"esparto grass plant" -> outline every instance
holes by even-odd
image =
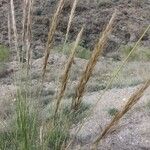
[[[3,145],[2,148],[6,149],[15,149],[15,148],[23,150],[35,150],[39,149],[42,150],[46,150],[50,148],[53,150],[67,149],[70,145],[65,145],[69,137],[69,129],[73,123],[70,119],[70,114],[62,114],[57,118],[55,123],[53,123],[53,116],[48,118],[50,119],[45,121],[46,127],[44,128],[38,118],[37,108],[31,107],[29,98],[30,100],[33,97],[28,97],[27,90],[29,84],[25,84],[25,94],[22,93],[22,89],[24,86],[24,82],[19,84],[19,88],[16,92],[16,114],[15,125],[16,123],[15,130],[11,132],[13,132],[13,136],[9,136],[11,142],[11,146],[13,145],[13,148],[9,147],[9,142],[6,141],[7,145]],[[116,13],[114,13],[110,21],[98,42],[95,46],[95,48],[90,59],[82,76],[76,89],[76,94],[73,100],[72,107],[75,110],[79,110],[85,90],[86,85],[88,81],[92,74],[94,68],[97,62],[99,57],[102,53],[103,49],[112,30],[112,26],[116,15]],[[59,91],[56,103],[56,109],[53,110],[57,114],[58,110],[63,108],[60,108],[60,103],[63,97],[65,90],[66,89],[70,71],[75,54],[76,48],[81,38],[82,33],[83,31],[83,27],[77,37],[76,41],[69,58],[65,67],[61,84],[60,91]],[[60,13],[63,7],[65,0],[60,0],[55,14],[52,21],[48,35],[48,39],[46,47],[45,52],[42,76],[42,81],[44,81],[48,60],[50,53],[54,36],[56,29]],[[97,145],[102,138],[108,134],[109,129],[121,119],[123,115],[129,111],[132,107],[140,98],[145,90],[149,85],[150,81],[146,81],[148,82],[142,88],[132,95],[128,102],[122,110],[122,111],[118,112],[116,116],[112,122],[111,125],[107,126],[102,135],[93,143]],[[23,36],[25,41],[25,37],[28,42],[27,45],[28,46],[27,51],[28,65],[31,60],[31,56],[29,56],[30,51],[31,37],[31,30],[32,2],[27,0],[24,6],[24,15],[28,18],[26,23],[23,21],[23,31],[25,35],[25,24],[27,23],[27,36]],[[14,32],[15,48],[19,59],[18,42],[18,37],[13,0],[11,0],[11,10],[13,29]],[[77,2],[76,0],[75,0],[72,9],[70,17],[70,21],[68,25],[67,34],[66,38],[69,34],[69,30]],[[123,67],[133,51],[132,51],[125,60],[113,78],[115,78]],[[81,111],[76,115],[80,115]],[[0,144],[2,141],[0,136]],[[25,10],[28,6],[28,11]],[[5,137],[3,140],[7,140]],[[136,43],[140,42],[141,39]],[[135,44],[134,51],[136,47]],[[113,80],[109,81],[112,82]]]

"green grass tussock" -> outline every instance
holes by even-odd
[[[8,48],[2,45],[0,45],[0,62],[2,62],[8,60],[9,55],[9,51]]]
[[[150,61],[150,49],[147,47],[142,46],[138,46],[137,49],[132,55],[129,59],[131,61]],[[121,49],[122,57],[126,57],[131,51],[134,45],[134,43],[127,45],[121,47]]]
[[[74,55],[78,58],[87,59],[88,60],[89,59],[91,55],[91,51],[88,49],[87,49],[80,45],[79,44],[76,51],[76,55]],[[69,56],[69,55],[71,52],[71,50],[74,44],[74,42],[70,43],[66,43],[65,45],[62,45],[65,47],[61,47],[63,46],[61,45],[54,47],[54,51],[61,53],[65,53],[64,54]]]

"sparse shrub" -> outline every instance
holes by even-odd
[[[108,8],[112,3],[112,1],[110,0],[97,0],[98,6],[101,7],[103,6]],[[117,1],[118,0],[116,0],[116,1]]]
[[[111,116],[117,115],[116,114],[119,110],[116,108],[110,108],[109,110],[108,108],[108,114]]]
[[[133,80],[130,76],[130,78],[121,77],[117,80],[115,80],[112,86],[112,88],[122,88],[136,86],[142,83],[142,80],[134,79]]]
[[[102,90],[103,90],[107,87],[106,86],[105,84],[95,84],[97,83],[90,85],[87,87],[87,91],[90,92],[96,92]]]
[[[36,8],[34,12],[35,15],[40,16],[42,15],[42,9],[40,8]]]

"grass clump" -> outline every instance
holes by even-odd
[[[29,107],[30,103],[28,100],[27,95],[26,97],[27,93],[23,94],[22,93],[21,91],[17,91],[16,102],[16,132],[19,137],[17,135],[16,139],[17,137],[16,141],[20,141],[18,143],[18,148],[22,149],[23,150],[32,150],[37,149],[38,145],[35,143],[38,141],[37,130],[38,126],[37,119],[37,113],[32,110],[31,109],[33,108]]]
[[[2,45],[0,45],[0,72],[4,72],[3,71],[5,67],[5,63],[8,59],[9,55],[9,51],[8,48]]]
[[[9,52],[8,48],[4,47],[6,46],[0,45],[0,62],[6,61],[7,60],[9,56]]]
[[[63,110],[63,114],[65,114],[68,119],[69,117],[69,121],[72,123],[70,124],[76,124],[80,122],[80,120],[81,122],[83,118],[84,120],[85,116],[87,116],[88,111],[90,107],[90,105],[83,103],[80,105],[80,107],[78,111],[72,111],[70,114],[70,106],[68,107],[67,105]]]
[[[4,131],[0,132],[0,150],[7,150],[12,149],[13,150],[18,148],[16,146],[17,144],[15,140],[16,135],[15,132],[9,131]]]
[[[104,90],[106,87],[107,86],[103,83],[98,83],[100,84],[95,83],[93,84],[91,84],[87,89],[88,92],[96,92],[102,90]]]
[[[86,104],[82,104],[79,110],[75,112],[70,110],[70,105],[66,104],[65,104],[60,108],[59,109],[59,113],[56,114],[54,119],[52,114],[54,112],[49,112],[50,114],[48,115],[45,127],[46,130],[44,131],[47,132],[42,135],[44,135],[45,145],[47,145],[48,148],[54,150],[59,150],[65,147],[67,143],[70,138],[70,129],[73,125],[77,124],[83,120],[87,114],[88,111],[90,106]],[[51,115],[51,117],[49,116]]]
[[[63,143],[64,145],[65,143],[69,137],[69,133],[67,129],[63,128],[63,126],[57,125],[56,125],[49,134],[48,137],[48,147],[53,150],[59,150],[63,147]]]

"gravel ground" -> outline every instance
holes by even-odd
[[[116,129],[115,132],[111,133],[106,139],[104,139],[99,147],[100,150],[149,150],[150,148],[150,108],[148,108],[148,104],[150,96],[150,87],[145,93],[143,97],[141,99],[125,116],[120,122],[120,123]],[[90,146],[94,139],[101,133],[102,129],[103,128],[109,123],[112,117],[109,115],[108,110],[112,108],[114,108],[121,109],[121,108],[125,103],[129,97],[139,86],[135,86],[137,87],[132,87],[120,89],[112,89],[106,92],[99,102],[94,110],[94,112],[90,117],[89,119],[85,121],[83,126],[76,138],[75,144],[83,150],[90,150]],[[87,95],[83,98],[85,102],[91,104],[95,104],[96,102],[99,98],[101,94],[101,92],[96,92]],[[80,125],[72,130],[72,135],[78,127],[80,127]],[[77,147],[72,148],[77,150]]]

